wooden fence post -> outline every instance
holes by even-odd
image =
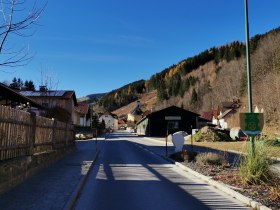
[[[32,112],[30,112],[31,124],[30,142],[29,156],[30,155],[31,157],[34,153],[34,147],[36,135],[36,114]]]
[[[56,140],[55,132],[57,125],[57,120],[55,119],[53,119],[52,135],[52,149],[55,150],[55,146]]]

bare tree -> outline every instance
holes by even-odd
[[[33,25],[37,24],[39,18],[43,12],[46,6],[46,1],[43,6],[38,6],[37,1],[34,2],[31,8],[27,10],[25,7],[27,5],[27,1],[23,0],[0,0],[0,12],[2,15],[2,19],[0,22],[0,66],[11,67],[22,66],[27,64],[34,55],[34,54],[29,53],[29,46],[19,47],[15,47],[9,46],[10,42],[9,40],[16,36],[21,37],[25,37],[30,36],[34,33],[30,30]]]

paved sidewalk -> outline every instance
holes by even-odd
[[[85,177],[96,154],[95,140],[88,141],[76,141],[77,150],[60,160],[56,163],[35,175],[5,194],[0,195],[0,209],[11,210],[59,210],[64,209],[72,198],[74,193],[82,180]],[[100,141],[98,141],[99,145]]]

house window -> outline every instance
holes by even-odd
[[[168,126],[167,124],[168,128],[169,129],[179,129],[179,121],[168,121]]]

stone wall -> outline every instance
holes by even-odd
[[[63,157],[68,154],[69,154],[75,150],[75,146],[74,146],[58,149],[60,150],[54,150],[46,152],[34,154],[35,155],[16,158],[10,160],[0,161],[0,194],[4,193],[17,185],[23,182],[28,178],[32,176],[41,170],[49,166]]]

